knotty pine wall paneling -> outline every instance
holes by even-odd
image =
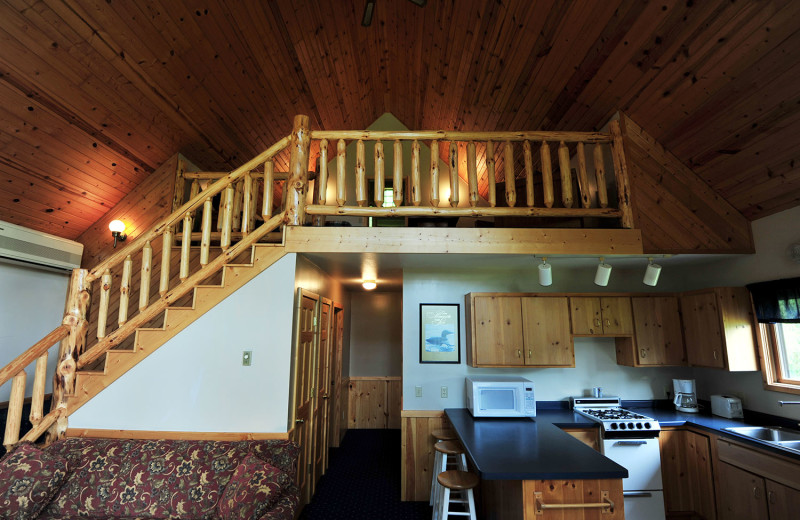
[[[400,427],[401,394],[401,377],[350,377],[348,383],[348,419],[347,424],[349,429],[384,429]]]
[[[432,431],[449,427],[449,422],[442,411],[422,411],[404,410],[401,414],[401,501],[429,501],[434,458],[434,452],[433,445],[435,441],[432,435]]]

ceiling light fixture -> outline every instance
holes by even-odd
[[[643,280],[643,284],[654,287],[657,285],[660,274],[662,267],[658,264],[653,263],[653,259],[654,258],[650,257]]]
[[[596,276],[595,274],[594,282],[596,285],[604,287],[608,285],[609,280],[612,269],[612,266],[604,262],[604,257],[600,257],[600,262],[597,267]]]
[[[122,242],[126,240],[127,236],[124,232],[126,227],[124,223],[120,220],[114,220],[109,223],[109,229],[114,239],[113,247],[115,248],[118,241]]]
[[[377,284],[375,280],[363,280],[362,283],[362,287],[366,290],[374,290],[377,286]]]
[[[542,263],[538,267],[538,272],[539,284],[542,286],[548,286],[552,285],[552,272],[551,265],[547,263],[547,258],[542,256]]]

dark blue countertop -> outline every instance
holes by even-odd
[[[603,479],[624,478],[628,476],[627,470],[560,429],[557,424],[579,427],[591,427],[597,425],[588,420],[583,420],[568,410],[543,410],[535,420],[528,418],[502,419],[494,418],[475,418],[465,409],[446,409],[445,413],[456,431],[470,459],[481,478],[487,480],[581,479]]]

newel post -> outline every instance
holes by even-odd
[[[299,226],[304,224],[306,196],[308,184],[308,172],[310,145],[310,138],[309,117],[304,115],[296,115],[294,120],[290,146],[290,158],[288,179],[286,183],[286,205],[285,222],[289,225]]]
[[[612,139],[612,155],[615,172],[615,178],[617,186],[619,204],[619,208],[622,213],[621,222],[622,227],[626,229],[630,229],[634,227],[634,219],[631,201],[631,193],[627,163],[624,150],[622,133],[619,120],[610,122],[609,129]]]
[[[54,377],[51,406],[51,410],[58,408],[66,408],[67,397],[74,394],[76,379],[77,360],[83,352],[86,345],[88,326],[87,315],[91,297],[91,284],[88,280],[88,269],[74,269],[71,276],[64,318],[62,323],[70,326],[69,336],[60,343],[58,360]],[[62,416],[51,428],[48,437],[48,442],[63,437],[66,430],[67,422],[66,416]]]

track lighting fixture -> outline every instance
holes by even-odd
[[[662,267],[658,264],[653,263],[653,259],[654,258],[650,257],[643,280],[643,284],[653,287],[657,285],[660,274]]]
[[[594,280],[595,285],[606,287],[609,281],[612,268],[612,266],[604,262],[604,257],[600,257],[599,262]]]
[[[551,265],[547,263],[547,258],[542,256],[542,263],[538,267],[538,272],[539,284],[542,286],[548,286],[552,285],[552,272]]]

